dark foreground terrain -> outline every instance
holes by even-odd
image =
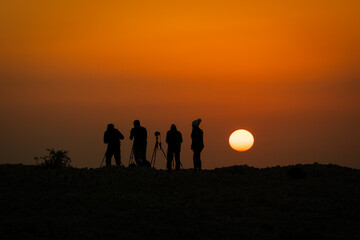
[[[173,173],[146,168],[136,169],[117,168],[44,170],[36,166],[10,165],[0,165],[0,239],[7,239],[234,239],[360,239],[360,170],[341,167],[334,165],[321,165],[316,164],[296,166],[304,171],[289,177],[287,172],[295,166],[260,169],[238,166],[194,173],[191,169]]]

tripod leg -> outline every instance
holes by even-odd
[[[175,158],[175,170],[177,171],[183,168],[182,165],[180,158],[180,151],[178,150],[174,152]]]
[[[129,159],[128,167],[129,166],[133,163],[133,161],[134,156],[133,149],[132,147]]]
[[[160,145],[160,148],[165,158],[167,159],[167,157],[162,147]]]
[[[155,148],[153,155],[153,162],[152,160],[151,166],[155,168],[156,156],[157,155],[156,152],[157,152]]]
[[[151,166],[154,167],[155,167],[156,155],[157,147],[157,143],[154,148],[151,160]]]
[[[100,168],[101,168],[105,159],[106,155],[106,153],[105,153],[101,163]]]

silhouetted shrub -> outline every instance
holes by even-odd
[[[302,168],[298,167],[294,167],[290,169],[287,172],[287,176],[292,179],[304,179],[306,177],[306,173]]]
[[[63,168],[70,167],[71,158],[67,155],[68,151],[63,150],[45,149],[49,152],[48,155],[44,155],[40,157],[36,157],[34,158],[36,161],[37,165],[38,165],[45,168]]]

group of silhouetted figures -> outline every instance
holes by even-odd
[[[133,140],[133,144],[132,151],[134,155],[136,166],[151,166],[150,162],[146,160],[147,138],[147,131],[145,127],[141,126],[139,120],[135,120],[133,123],[134,127],[130,130],[130,140]],[[105,155],[106,161],[106,166],[111,166],[111,159],[114,155],[116,166],[122,166],[121,161],[120,140],[124,139],[124,135],[119,130],[115,128],[113,124],[108,124],[107,129],[104,134],[104,143],[108,144]],[[166,142],[168,146],[166,158],[167,158],[167,170],[172,171],[173,158],[175,157],[175,170],[180,170],[181,163],[180,158],[181,145],[183,141],[181,132],[180,134],[176,127],[173,123],[166,135]],[[201,160],[200,156],[204,147],[203,136],[203,132],[200,128],[201,119],[198,119],[192,122],[192,130],[191,137],[192,141],[191,148],[193,152],[193,156],[194,170],[201,170]],[[156,137],[158,132],[155,132]]]

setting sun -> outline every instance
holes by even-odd
[[[252,134],[249,131],[242,129],[238,130],[237,130],[232,133],[229,138],[229,143],[232,148],[237,151],[243,152],[248,150],[253,146],[254,142],[254,138]]]

